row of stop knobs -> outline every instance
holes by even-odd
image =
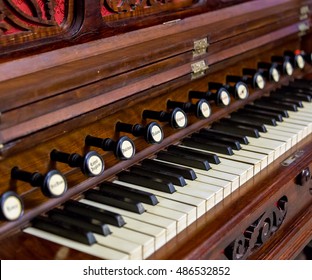
[[[209,82],[208,85],[209,90],[204,92],[191,90],[189,93],[189,98],[190,102],[183,102],[168,100],[167,105],[168,111],[163,111],[143,110],[142,119],[150,119],[168,123],[173,129],[181,129],[187,126],[187,114],[191,113],[200,119],[206,119],[211,116],[211,112],[210,102],[214,102],[218,107],[225,107],[230,105],[231,100],[231,96],[235,99],[246,99],[249,94],[249,87],[256,89],[264,89],[266,81],[273,82],[279,82],[281,75],[291,76],[295,68],[303,69],[305,65],[305,60],[311,63],[311,56],[304,55],[302,52],[285,52],[283,56],[273,56],[270,63],[264,62],[258,62],[258,69],[253,69],[243,68],[242,76],[226,75],[226,84]],[[44,195],[50,198],[62,196],[67,191],[67,182],[65,176],[57,170],[51,170],[45,174],[37,172],[30,172],[14,167],[11,171],[11,178],[14,180],[20,180],[28,183],[34,187],[39,187]],[[53,150],[50,154],[50,159],[55,162],[61,162],[66,164],[73,168],[80,168],[81,172],[88,177],[99,176],[104,172],[105,166],[103,158],[95,151],[90,151],[83,155],[75,153],[67,153],[57,150]],[[135,146],[133,141],[127,136],[122,136],[116,141],[109,138],[101,138],[90,135],[85,137],[85,145],[91,147],[98,147],[105,151],[112,151],[118,160],[127,160],[132,158],[135,153]],[[116,131],[130,133],[136,137],[144,137],[145,141],[150,144],[160,144],[164,138],[163,130],[157,122],[152,121],[144,126],[141,124],[131,124],[118,122],[116,125]],[[23,202],[19,195],[12,191],[7,191],[0,196],[0,215],[7,220],[16,220],[23,214]],[[194,99],[198,101],[192,103]]]

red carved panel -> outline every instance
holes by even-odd
[[[22,36],[27,33],[26,37],[20,40],[27,40],[36,38],[45,37],[48,35],[53,35],[61,33],[64,31],[64,26],[71,22],[73,18],[73,0],[0,0],[0,39],[4,44],[9,41],[11,45],[14,40],[7,38],[16,35]]]
[[[142,14],[149,14],[156,13],[164,11],[171,11],[178,8],[184,8],[189,7],[199,2],[200,1],[184,0],[101,0],[101,13],[104,20],[116,20],[117,16],[121,16],[124,18],[131,17]]]

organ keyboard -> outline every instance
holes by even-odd
[[[68,1],[37,1],[35,6],[28,1],[14,2],[2,1],[0,5],[1,51],[0,81],[1,135],[0,190],[1,212],[0,233],[1,259],[285,259],[295,258],[312,237],[311,133],[312,129],[312,51],[310,25],[312,0],[249,1],[245,0],[187,1],[83,1],[84,5]]]

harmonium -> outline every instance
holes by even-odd
[[[81,0],[2,0],[0,4],[0,193],[1,208],[0,237],[0,259],[64,259],[114,259],[142,259],[155,260],[190,259],[295,259],[312,238],[312,63],[311,0]]]

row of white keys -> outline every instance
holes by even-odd
[[[267,126],[268,130],[271,131],[275,131],[271,133],[273,133],[281,135],[283,132],[285,136],[287,133],[291,136],[292,147],[299,142],[305,137],[311,133],[312,129],[312,124],[308,118],[305,118],[309,116],[307,115],[303,115],[298,112],[289,112],[289,118],[285,118],[283,122],[278,122],[278,123],[277,127]]]
[[[206,202],[204,199],[186,195],[178,192],[175,192],[171,194],[155,190],[152,190],[148,188],[121,181],[117,180],[113,182],[127,187],[129,187],[144,191],[153,192],[154,195],[156,195],[158,200],[162,202],[162,198],[164,199],[171,200],[177,203],[184,204],[194,207],[196,210],[196,217],[197,219],[206,213]]]
[[[159,202],[158,205],[165,208],[172,209],[178,209],[178,211],[179,211],[186,214],[187,220],[187,226],[188,226],[197,220],[197,210],[195,206],[184,203],[178,202],[173,200],[158,196],[157,198]]]
[[[233,167],[226,165],[221,162],[220,164],[216,164],[210,163],[211,169],[207,171],[206,170],[202,170],[195,168],[192,167],[193,171],[194,170],[198,177],[201,175],[215,178],[220,175],[225,174],[221,176],[216,178],[224,179],[223,180],[231,182],[232,186],[232,190],[236,189],[238,186],[238,184],[241,185],[247,181],[247,171],[251,172],[249,171],[251,170],[246,170],[243,168],[238,167],[240,166]],[[206,152],[203,150],[191,147],[183,146],[181,146],[181,147],[197,151]],[[200,181],[204,181],[208,180],[201,176],[201,177]],[[170,164],[186,167],[185,166],[174,163]],[[159,161],[165,162],[164,161],[156,159],[154,160]]]
[[[219,202],[227,196],[233,191],[232,186],[232,182],[223,178],[226,176],[217,178],[204,175],[205,170],[202,170],[203,174],[200,173],[198,169],[195,168],[194,170],[198,178],[194,181],[188,180],[186,180],[188,187],[189,185],[192,189],[192,186],[200,185],[204,188],[213,189],[217,190],[216,187],[220,189],[222,194],[222,196],[221,200],[216,198],[215,204]],[[210,176],[210,172],[213,169],[209,169],[211,170],[206,171]],[[219,171],[220,175],[224,175],[224,174],[220,172]],[[228,175],[232,175],[230,174],[225,174]]]
[[[131,221],[127,220],[127,227],[129,227],[130,222],[130,228],[123,227],[118,227],[111,225],[108,225],[112,233],[105,236],[92,231],[92,233],[98,245],[101,245],[102,252],[109,252],[109,255],[102,255],[100,256],[106,259],[119,259],[114,255],[118,256],[119,253],[126,254],[128,259],[141,259],[146,258],[156,251],[156,238],[163,238],[158,246],[164,245],[166,241],[165,231],[164,229],[161,233],[157,227],[152,228],[145,225],[136,224],[131,226]],[[70,240],[71,239],[62,237],[59,239],[56,234],[47,233],[47,235],[42,234],[39,236],[59,244],[66,245],[67,247],[82,251],[94,255],[98,254],[97,252],[98,246],[86,245]],[[135,230],[140,227],[150,234],[140,233]],[[33,230],[27,230],[28,233],[32,233]],[[110,254],[113,250],[117,254]],[[37,228],[33,232],[37,232]],[[93,250],[95,250],[94,254],[93,254]],[[82,245],[77,245],[78,243]]]
[[[102,209],[118,213],[124,217],[125,218],[126,217],[138,220],[158,227],[163,228],[166,230],[166,240],[167,242],[177,235],[177,228],[176,221],[170,219],[145,212],[143,214],[139,214],[128,211],[111,206],[96,202],[86,199],[81,199],[80,202]]]
[[[113,260],[123,260],[130,259],[130,255],[113,249],[107,248],[103,246],[98,244],[88,245],[83,244],[79,242],[68,239],[33,227],[29,227],[23,230],[24,232],[45,240],[47,240],[78,251],[97,257],[102,259]]]
[[[218,187],[223,188],[223,197],[228,196],[234,189],[238,188],[239,184],[239,177],[234,174],[227,173],[221,172],[227,169],[227,167],[220,164],[213,164],[209,163],[212,169],[206,170],[197,169],[192,167],[192,169],[196,174],[197,177],[195,181],[185,180],[190,187],[198,185],[198,183],[204,188],[209,188],[209,186],[213,186],[214,189],[216,185]],[[191,168],[181,164],[173,163],[169,163],[176,166],[186,167]],[[215,170],[214,171],[213,166],[221,167],[222,171]],[[168,162],[161,160],[155,159],[153,160],[158,161],[168,163]]]
[[[290,137],[276,133],[275,134],[270,132],[259,132],[260,136],[261,137],[267,139],[278,141],[282,143],[285,143],[285,150],[281,150],[281,154],[282,154],[287,151],[292,147],[292,137]]]
[[[240,175],[244,174],[242,176],[245,181],[247,180],[246,171],[237,169],[232,171],[234,172],[233,173],[228,173],[234,168],[231,168],[227,167],[221,168],[227,170],[225,171],[218,171],[216,166],[220,166],[216,164],[210,164],[211,168],[213,168],[208,171],[202,170],[194,168],[193,168],[197,175],[197,180],[201,182],[206,182],[211,180],[211,178],[214,180],[220,180],[220,184],[216,182],[214,183],[222,186],[224,189],[224,197],[226,197],[240,186]],[[207,172],[209,176],[219,176],[217,177],[207,177]],[[234,174],[235,171],[237,173],[239,174]]]
[[[190,180],[185,180],[187,184],[183,188],[182,186],[182,190],[188,190],[188,194],[196,196],[196,193],[194,193],[194,190],[196,190],[211,193],[214,197],[214,204],[218,203],[224,199],[224,187],[215,185],[210,183],[209,184],[209,179],[212,181],[218,181],[213,178],[207,178],[208,180],[206,182],[202,182],[198,180],[194,181]],[[228,183],[227,186],[230,187],[230,183]],[[175,187],[180,189],[181,187]]]
[[[267,167],[268,163],[268,157],[266,154],[262,153],[258,153],[254,151],[250,151],[242,149],[241,149],[237,151],[234,151],[234,154],[240,156],[248,158],[252,158],[260,161],[260,170],[261,170]]]
[[[142,246],[142,255],[143,259],[147,258],[154,253],[156,248],[156,244],[155,237],[144,233],[132,230],[129,229],[123,226],[124,227],[119,227],[111,225],[108,225],[112,232],[112,235],[121,239],[125,239],[134,243],[140,243],[138,244]]]
[[[288,112],[290,118],[284,118],[284,122],[277,122],[277,126],[266,125],[268,132],[266,133],[260,133],[261,138],[266,138],[271,139],[277,141],[285,142],[286,146],[285,147],[285,151],[283,148],[279,150],[275,151],[275,159],[280,155],[281,155],[289,149],[295,145],[310,133],[311,133],[311,125],[310,121],[305,118],[310,114],[305,111],[302,114],[299,107],[299,112]],[[254,140],[252,140],[251,144],[254,144]],[[309,106],[312,105],[308,102]],[[268,145],[266,148],[270,148]]]
[[[142,254],[146,256],[146,252],[151,250],[150,243],[153,240],[153,245],[154,251],[160,248],[166,244],[168,236],[168,230],[172,232],[176,232],[175,226],[173,221],[169,221],[169,225],[171,222],[171,226],[168,228],[161,226],[156,222],[156,225],[152,223],[146,221],[146,219],[139,219],[128,216],[122,216],[126,224],[122,227],[129,230],[132,233],[126,236],[122,236],[122,238],[127,238],[132,242],[141,246],[143,246],[142,249]],[[81,199],[80,202],[102,209],[115,212],[116,213],[120,213],[121,209],[104,205],[104,204],[85,199]],[[121,228],[116,228],[114,232],[114,227],[112,227],[112,235],[120,236],[119,233],[115,234],[115,231],[122,231]],[[144,238],[140,239],[136,233],[140,233],[148,236],[153,239]],[[148,242],[146,245],[146,240]]]
[[[250,173],[249,177],[247,174],[247,180],[251,179],[251,178],[259,172],[260,172],[261,168],[261,160],[260,160],[256,158],[246,157],[242,155],[238,155],[238,151],[232,151],[235,153],[232,155],[228,155],[224,154],[216,153],[220,159],[221,163],[227,164],[232,167],[235,167],[248,170],[252,169],[252,172],[248,172]]]
[[[139,244],[139,241],[131,241],[121,238],[118,237],[113,234],[112,234],[105,236],[98,234],[94,233],[95,238],[98,244],[103,246],[106,248],[104,249],[109,248],[129,255],[129,259],[136,260],[144,259],[143,258],[143,249],[141,244]]]
[[[291,147],[295,146],[298,142],[298,136],[296,132],[294,131],[292,132],[288,131],[284,131],[280,129],[275,129],[278,127],[272,127],[267,125],[266,128],[267,128],[267,132],[271,134],[287,137],[289,140],[291,144]]]
[[[176,221],[163,217],[152,214],[146,212],[141,215],[124,210],[86,199],[81,199],[80,202],[102,209],[118,213],[122,215],[126,223],[123,227],[136,231],[152,236],[164,232],[164,239],[159,242],[155,238],[155,247],[156,249],[163,245],[171,239],[176,236],[177,232],[177,228]]]
[[[274,159],[275,154],[274,150],[267,148],[254,146],[244,145],[246,144],[241,144],[241,147],[243,151],[248,151],[257,153],[262,154],[264,154],[266,156],[268,165],[273,162],[275,158]]]
[[[95,245],[85,245],[78,242],[49,233],[35,228],[28,229],[25,231],[31,234],[35,232],[36,236],[40,233],[40,237],[65,246],[99,257],[106,259],[145,259],[167,242],[166,229],[127,217],[126,218],[126,225],[120,228],[110,225],[109,226],[112,232],[110,235],[104,236],[94,233],[93,234],[97,242]],[[97,252],[101,249],[101,255]],[[119,255],[121,254],[127,255],[127,257]],[[117,208],[115,212],[120,212]]]
[[[253,146],[263,148],[270,149],[274,151],[274,160],[275,160],[284,153],[285,153],[286,149],[286,143],[270,139],[262,138],[264,137],[256,138],[248,137],[249,142],[248,146],[251,147]]]

